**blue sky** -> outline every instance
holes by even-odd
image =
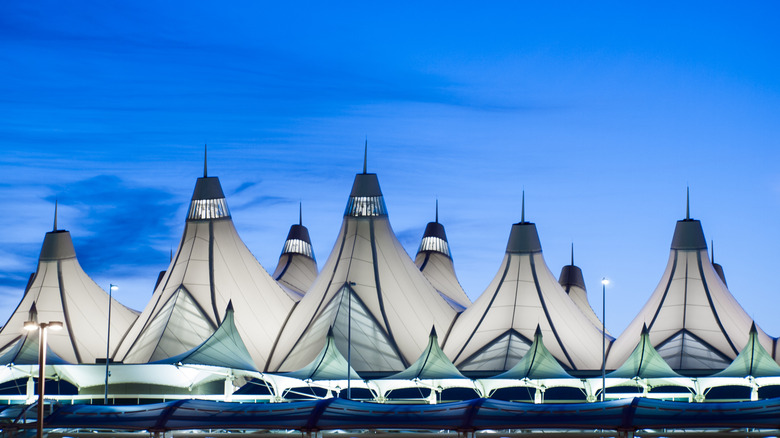
[[[0,7],[0,191],[7,207],[0,220],[0,319],[5,319],[21,297],[29,274],[34,271],[42,238],[51,228],[54,199],[60,202],[60,227],[71,231],[82,266],[100,284],[119,283],[118,299],[139,310],[146,304],[155,281],[181,236],[186,208],[196,178],[202,174],[202,144],[209,143],[209,174],[220,177],[240,235],[266,269],[273,271],[289,225],[296,221],[300,200],[319,263],[324,262],[333,245],[354,174],[361,170],[364,139],[369,141],[369,171],[378,172],[395,232],[413,254],[438,199],[462,285],[475,300],[497,271],[512,223],[520,220],[520,195],[526,190],[526,219],[537,223],[547,262],[556,277],[568,259],[572,241],[596,310],[600,314],[599,279],[609,277],[607,325],[614,334],[622,331],[649,297],[665,267],[675,221],[685,217],[685,186],[691,186],[691,216],[701,220],[736,298],[769,334],[780,336],[778,286],[773,282],[778,261],[780,198],[780,79],[778,7],[772,3],[685,2],[644,4],[571,2],[529,4],[521,2],[415,2],[309,3],[87,2],[4,2]]]

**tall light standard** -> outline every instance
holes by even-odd
[[[24,323],[24,329],[31,331],[38,329],[39,333],[39,355],[38,359],[39,365],[38,391],[37,414],[37,438],[43,438],[44,399],[45,369],[46,361],[47,329],[58,330],[62,329],[63,323],[59,321],[53,321],[40,323],[31,320]]]
[[[605,319],[605,291],[606,287],[609,283],[609,280],[603,277],[601,282],[602,284],[602,370],[602,382],[601,401],[605,401],[605,393],[606,389],[605,380],[606,352],[606,342]]]
[[[104,405],[108,405],[108,390],[109,370],[110,354],[109,350],[110,344],[111,310],[112,298],[112,292],[119,287],[110,283],[109,291],[108,312],[107,341],[106,344],[106,356],[105,379],[105,386],[104,401]]]
[[[347,291],[348,295],[348,338],[347,340],[348,344],[347,365],[348,363],[347,374],[348,384],[347,391],[347,399],[351,401],[351,333],[352,317],[351,313],[352,309],[351,301],[352,287],[356,285],[356,282],[349,282],[350,287]]]

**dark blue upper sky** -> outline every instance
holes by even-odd
[[[289,225],[297,220],[299,200],[321,265],[333,246],[354,174],[361,170],[364,139],[369,141],[369,171],[378,172],[395,232],[413,254],[438,197],[461,283],[475,300],[499,268],[511,224],[520,220],[520,192],[526,190],[526,219],[537,223],[548,264],[556,276],[568,260],[571,241],[600,315],[599,278],[609,276],[607,325],[614,334],[623,330],[652,292],[664,270],[675,222],[685,216],[685,185],[691,186],[691,215],[701,220],[736,298],[768,333],[780,336],[778,287],[773,277],[778,261],[780,198],[780,79],[778,6],[770,2],[750,4],[695,2],[646,4],[567,2],[534,6],[523,2],[341,3],[284,4],[265,2],[37,2],[0,3],[0,193],[7,208],[0,219],[0,319],[5,319],[19,300],[36,261],[44,233],[51,229],[54,199],[60,202],[60,227],[71,231],[83,267],[99,284],[119,283],[118,299],[137,309],[147,304],[158,271],[166,268],[170,251],[178,244],[191,191],[202,170],[202,144],[209,143],[209,174],[220,177],[239,233],[261,263],[273,271]]]

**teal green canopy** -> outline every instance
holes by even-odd
[[[534,340],[529,350],[517,364],[505,372],[490,379],[530,379],[535,380],[546,379],[573,378],[565,370],[544,345],[540,328],[538,324],[534,336]]]
[[[763,346],[758,341],[757,329],[755,323],[753,323],[750,330],[748,343],[730,365],[723,370],[710,377],[780,377],[780,365],[777,364]]]
[[[325,345],[321,351],[313,361],[299,370],[280,374],[282,376],[300,379],[301,380],[363,380],[358,374],[348,363],[336,346],[332,326],[328,332]]]
[[[215,366],[248,371],[257,371],[253,361],[236,327],[234,317],[234,310],[231,302],[229,302],[222,322],[215,332],[200,345],[179,355],[166,359],[154,362],[160,364],[183,364]]]
[[[606,377],[615,378],[641,378],[645,379],[654,378],[662,378],[683,377],[672,369],[652,345],[649,338],[649,331],[644,324],[640,337],[640,341],[626,361],[616,370],[606,375]]]
[[[427,347],[416,361],[405,370],[385,378],[388,380],[408,380],[419,379],[423,380],[434,379],[466,379],[444,353],[441,349],[438,342],[438,338],[434,326],[431,330]]]

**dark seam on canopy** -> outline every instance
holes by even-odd
[[[332,283],[341,261],[341,257],[346,240],[349,228],[349,220],[345,217],[343,226],[344,231],[335,265],[333,269],[324,294],[317,305],[311,319],[307,324],[305,328],[298,337],[292,347],[279,363],[279,369],[289,357],[295,347],[300,341],[305,333],[311,328],[311,326],[318,315],[328,293],[331,289]],[[268,358],[265,370],[268,371],[280,339],[294,310],[296,310],[299,301],[294,304],[287,317],[275,340],[270,354]],[[356,234],[355,240],[358,238]],[[353,244],[354,251],[354,243]]]
[[[373,262],[373,266],[377,296],[380,308],[380,312],[385,324],[389,342],[396,352],[405,368],[408,368],[410,365],[405,357],[401,353],[399,348],[396,342],[386,314],[381,288],[378,267],[378,260],[376,247],[374,219],[370,219],[369,223],[370,231],[370,239]]]
[[[532,254],[529,258],[531,265],[531,269],[537,293],[545,314],[546,318],[557,341],[573,370],[577,370],[577,368],[574,364],[563,343],[550,317],[545,300],[544,300],[538,280],[535,263]]]
[[[699,270],[705,292],[710,308],[721,331],[735,354],[739,354],[739,350],[735,346],[728,334],[725,330],[716,310],[705,278],[704,276],[701,258],[701,253],[698,251],[697,256]]]
[[[216,324],[218,325],[220,321],[216,300],[215,280],[214,271],[214,238],[213,221],[209,221],[209,254],[208,258],[209,262],[209,283],[211,299],[211,303],[214,317]]]
[[[500,281],[493,294],[490,301],[487,306],[485,311],[479,321],[476,325],[474,329],[460,350],[455,357],[453,361],[454,363],[458,359],[463,352],[470,341],[476,333],[487,314],[491,309],[493,303],[497,296],[498,292],[502,285],[509,269],[512,259],[512,254],[507,253],[508,260]],[[474,355],[470,356],[473,357]]]
[[[278,281],[281,277],[283,277],[287,270],[291,264],[292,260],[292,254],[285,254],[287,257],[285,265],[282,271],[274,280]]]
[[[65,321],[64,321],[68,331],[69,339],[78,363],[82,363],[81,356],[77,347],[68,310],[68,305],[66,299],[63,281],[62,272],[61,259],[56,262],[57,266],[58,286]]]
[[[169,268],[169,272],[166,272],[165,278],[165,282],[158,286],[160,293],[157,298],[146,320],[143,324],[143,327],[139,330],[138,334],[126,351],[125,356],[133,349],[142,333],[146,330],[150,322],[152,316],[156,313],[155,310],[157,309],[171,276],[171,272],[177,264],[189,226],[189,222],[185,222],[185,229],[176,252],[176,256]],[[140,317],[140,314],[131,326],[122,336],[122,338],[115,349],[114,354],[116,354],[127,336]]]
[[[423,271],[427,264],[430,258],[431,253],[430,251],[426,251],[425,253],[425,257],[423,262],[419,268],[420,271]]]
[[[651,330],[654,323],[658,316],[667,296],[670,286],[675,274],[678,255],[678,250],[674,250],[674,259],[672,263],[672,269],[670,273],[669,279],[660,302],[652,319],[650,323],[647,328],[649,332]]]

